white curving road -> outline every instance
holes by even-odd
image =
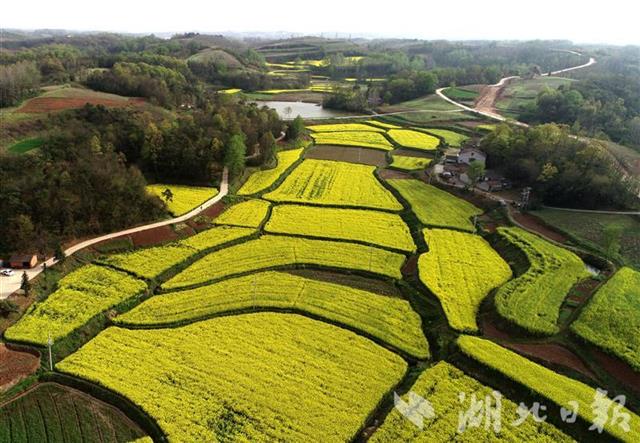
[[[80,250],[98,243],[125,235],[140,232],[159,227],[177,223],[183,222],[197,215],[206,209],[215,204],[228,194],[228,170],[225,166],[223,173],[222,180],[218,194],[205,202],[200,206],[183,215],[178,217],[131,228],[89,239],[75,244],[64,251],[66,256],[69,256]],[[21,285],[23,270],[16,270],[12,277],[0,276],[0,300],[4,299],[19,289]],[[32,269],[26,270],[28,276],[30,280],[40,274],[43,269],[43,262]],[[48,268],[54,265],[58,262],[54,258],[50,258],[45,262]]]
[[[458,107],[463,110],[467,111],[486,117],[499,121],[507,121],[507,118],[497,113],[470,107],[462,104],[446,96],[443,92],[447,87],[436,89],[436,94],[442,99]],[[542,74],[542,76],[556,75],[584,68],[591,66],[597,63],[596,58],[590,57],[589,61],[584,64]],[[512,80],[522,78],[519,76],[509,76],[501,79],[496,84],[488,86],[496,96],[501,89],[506,86],[506,84]],[[525,123],[514,120],[508,120],[513,124],[525,127],[530,126]],[[583,54],[573,51],[566,51],[581,56]]]

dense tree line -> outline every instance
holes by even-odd
[[[555,90],[550,89],[540,92],[534,105],[524,109],[522,120],[535,123],[556,122],[571,125],[575,133],[606,138],[640,149],[640,72],[624,74],[596,74]]]
[[[184,75],[175,70],[157,65],[151,65],[144,63],[138,63],[118,62],[110,70],[96,71],[89,75],[86,81],[87,86],[96,90],[128,96],[133,96],[149,98],[153,102],[166,107],[175,106],[194,101],[191,92],[191,87]]]
[[[625,176],[619,169],[615,161],[601,143],[592,139],[588,141],[571,137],[568,128],[554,124],[545,124],[528,129],[502,125],[482,140],[481,147],[488,153],[488,166],[502,170],[511,179],[520,184],[533,187],[533,196],[548,205],[588,208],[620,208],[637,207],[640,188],[637,179]]]
[[[0,180],[3,194],[0,206],[0,223],[6,230],[0,241],[0,252],[50,250],[61,240],[116,230],[157,218],[163,213],[163,204],[159,199],[150,197],[143,191],[147,181],[208,185],[218,182],[224,165],[228,165],[233,177],[242,174],[247,157],[256,165],[271,161],[275,152],[275,135],[279,135],[283,126],[275,111],[215,95],[203,97],[205,104],[188,112],[161,114],[123,108],[109,109],[102,106],[87,105],[82,109],[50,116],[47,122],[50,134],[37,154],[21,155],[0,154]]]
[[[2,184],[2,203],[0,207],[0,221],[6,235],[0,236],[0,251],[48,251],[63,239],[108,232],[154,219],[162,214],[162,203],[144,192],[145,179],[137,168],[128,165],[124,157],[107,144],[102,144],[91,132],[75,128],[59,133],[41,147],[39,155],[7,156],[0,160],[0,180]]]
[[[0,107],[13,106],[17,105],[22,99],[36,93],[39,88],[40,80],[40,73],[35,63],[27,61],[23,61],[5,66],[0,66]]]

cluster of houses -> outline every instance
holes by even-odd
[[[465,147],[460,149],[454,148],[449,148],[444,151],[443,160],[442,164],[434,171],[446,180],[457,180],[465,184],[469,184],[470,180],[466,173],[469,165],[478,162],[485,166],[487,157],[483,151],[475,147]],[[480,189],[489,192],[502,190],[511,188],[511,183],[502,176],[494,171],[486,170],[483,176],[476,186]]]

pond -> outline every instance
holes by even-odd
[[[348,113],[334,110],[324,109],[321,105],[313,103],[303,102],[273,101],[256,101],[257,104],[267,106],[275,110],[282,119],[292,119],[299,115],[305,119],[338,117],[351,115]]]

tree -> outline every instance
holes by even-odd
[[[20,289],[22,289],[23,290],[25,295],[29,295],[31,288],[31,284],[29,280],[29,278],[26,272],[27,271],[23,271]]]
[[[276,142],[274,136],[270,132],[266,132],[260,139],[260,150],[262,155],[263,163],[267,163],[271,162],[275,155],[276,149]]]
[[[485,166],[483,162],[475,161],[470,163],[467,174],[470,180],[470,187],[473,188],[481,177],[485,174]]]
[[[161,194],[164,198],[166,202],[172,202],[174,196],[172,191],[168,188],[164,189]]]
[[[227,146],[225,154],[224,163],[229,170],[229,172],[232,177],[236,177],[242,173],[245,166],[246,146],[244,140],[244,136],[240,134],[237,134],[232,136]]]
[[[66,254],[64,251],[60,242],[56,242],[56,244],[54,250],[54,256],[55,260],[60,261],[64,260],[66,258]]]
[[[304,130],[304,120],[299,114],[291,123],[288,128],[288,135],[287,133],[288,138],[293,140],[298,139]]]

